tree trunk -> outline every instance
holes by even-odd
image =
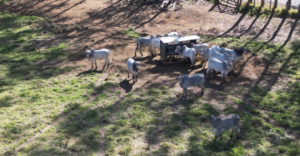
[[[274,8],[277,8],[278,4],[278,0],[275,0],[274,3]]]
[[[286,5],[286,11],[290,10],[291,8],[291,0],[287,0]]]
[[[300,4],[298,7],[298,15],[300,15]]]
[[[261,6],[264,6],[265,2],[264,0],[261,0]]]

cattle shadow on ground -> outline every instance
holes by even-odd
[[[86,75],[98,73],[103,73],[104,70],[99,71],[95,69],[96,70],[89,69],[91,70],[84,71],[77,74],[76,77],[80,77],[82,75]]]
[[[119,86],[124,89],[126,93],[130,92],[132,90],[132,86],[136,83],[134,82],[130,84],[131,79],[127,80],[128,79],[125,79],[119,83]],[[131,74],[128,75],[133,76]]]

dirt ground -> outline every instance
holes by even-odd
[[[72,71],[74,75],[79,75],[88,71],[91,66],[86,57],[84,52],[88,47],[99,48],[107,48],[113,50],[113,61],[110,68],[106,72],[120,72],[125,79],[127,77],[126,62],[127,58],[134,56],[136,40],[122,33],[122,31],[131,27],[135,28],[137,32],[156,35],[157,34],[163,34],[175,30],[182,35],[202,35],[217,36],[219,35],[240,38],[250,38],[255,37],[259,40],[268,40],[273,37],[272,42],[283,43],[288,36],[291,23],[295,20],[264,17],[260,18],[256,17],[251,17],[247,15],[237,14],[234,9],[235,3],[231,1],[219,5],[215,5],[202,1],[195,3],[187,3],[176,11],[161,10],[154,5],[145,4],[143,5],[129,5],[125,2],[121,0],[76,0],[72,1],[68,0],[45,0],[31,1],[21,1],[20,5],[13,3],[5,3],[6,7],[11,11],[27,14],[41,15],[50,18],[42,27],[46,28],[51,32],[55,33],[55,37],[48,41],[36,41],[35,45],[37,49],[43,49],[43,46],[49,43],[53,45],[66,41],[73,44],[68,53],[69,58],[65,61],[48,63],[48,65],[63,66],[82,66],[81,70]],[[152,57],[147,49],[143,49],[143,57],[138,53],[135,59],[142,62],[138,82],[133,85],[123,87],[125,92],[132,89],[143,86],[162,84],[168,85],[177,84],[175,78],[180,75],[185,74],[191,75],[205,72],[199,55],[195,68],[192,70],[189,63],[163,66],[159,62],[160,56]],[[229,90],[236,87],[237,84],[241,85],[254,83],[261,75],[264,68],[264,64],[259,57],[247,53],[237,65],[237,70],[230,72],[226,78],[228,82],[224,84],[219,82],[221,79],[220,74],[209,79],[206,96],[213,95],[209,93],[215,90]],[[273,78],[270,72],[266,78],[266,82]],[[104,64],[103,60],[102,62],[97,64],[101,70]],[[298,38],[295,34],[293,38]],[[205,42],[203,39],[199,42]]]

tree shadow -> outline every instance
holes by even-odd
[[[233,26],[223,33],[214,37],[209,39],[210,40],[203,41],[205,42],[209,42],[217,38],[225,36],[227,34],[236,28],[244,18],[247,14],[246,10],[244,13],[243,11],[243,13],[235,23]],[[246,8],[249,7],[249,3],[247,3],[246,6]],[[215,3],[214,6],[219,4]],[[214,8],[213,6],[212,8]]]
[[[246,30],[237,37],[238,38],[239,38],[251,30],[251,29],[255,23],[259,18],[262,14],[261,15],[261,10],[263,6],[262,4],[258,9],[257,13],[255,18]]]
[[[291,29],[287,38],[284,43],[280,46],[279,50],[286,46],[286,45],[290,40],[292,37],[294,31],[298,24],[299,20],[299,18],[296,18],[294,23],[291,25]]]
[[[272,36],[266,43],[273,41],[276,37],[278,33],[282,27],[285,22],[287,18],[285,16],[280,23]]]
[[[80,0],[82,1],[78,2],[71,7],[70,7],[59,13],[53,16],[53,18],[55,18],[67,11],[85,2],[85,0]]]
[[[273,17],[274,16],[278,1],[279,0],[275,0],[274,6],[267,21],[263,27],[256,36],[251,39],[250,42],[258,38],[265,30],[269,24]]]

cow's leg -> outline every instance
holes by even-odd
[[[211,69],[207,68],[206,73],[206,78],[208,78],[208,75],[210,70]]]
[[[204,67],[205,69],[206,66],[207,60],[206,62],[205,60],[203,68]]]
[[[181,98],[179,99],[183,99],[185,95],[185,90],[183,88],[183,94]]]
[[[134,57],[136,57],[136,53],[138,49],[138,44],[135,50],[135,54]]]
[[[214,128],[214,132],[216,130],[215,135],[215,137],[214,142],[215,142],[219,134],[219,130],[218,132],[216,128],[215,130]]]
[[[223,82],[226,82],[226,75],[227,74],[223,73],[223,77],[221,78],[223,78]]]
[[[231,135],[230,136],[230,140],[232,137],[234,132],[234,128],[232,128]]]
[[[133,82],[135,82],[134,77],[134,75],[132,73]]]
[[[142,46],[141,47],[140,45],[139,50],[142,57],[143,55],[141,51]]]
[[[156,51],[156,47],[154,47],[156,46],[152,47],[152,56],[155,57]]]
[[[95,60],[96,70],[97,68],[97,60]]]
[[[92,65],[91,69],[93,69],[93,65],[94,63],[95,62],[91,61]]]
[[[214,142],[215,142],[217,138],[217,134],[215,134],[215,137]]]
[[[201,95],[204,95],[204,91],[205,87],[204,84],[200,84],[201,88]]]
[[[232,69],[236,70],[236,63],[235,61],[233,66],[235,67]]]
[[[105,69],[106,63],[105,61],[105,65],[103,67],[102,71]]]
[[[221,72],[221,82],[224,82],[224,73]]]
[[[236,128],[237,128],[236,138],[239,139],[240,129],[240,125],[241,127],[240,122]]]

